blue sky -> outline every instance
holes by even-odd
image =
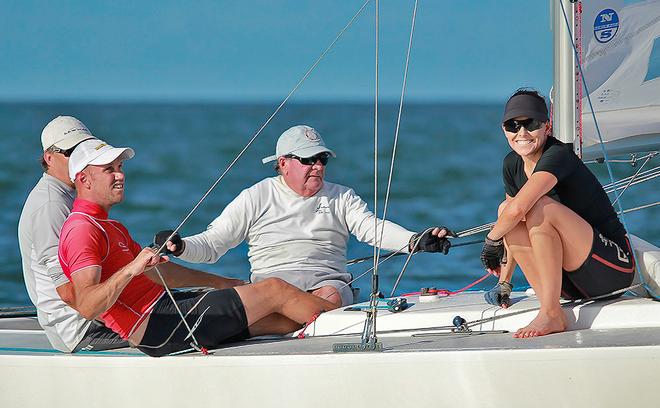
[[[45,1],[22,0],[2,2],[0,25],[0,100],[193,101],[264,101],[281,100],[362,4],[362,0],[137,1]],[[506,98],[518,86],[534,86],[546,94],[552,81],[552,54],[548,12],[550,4],[545,0],[482,0],[476,1],[420,0],[406,96],[411,100],[435,100],[498,101]],[[293,101],[372,100],[374,89],[374,0],[296,94]],[[399,96],[414,0],[380,0],[380,69],[381,97],[395,101]]]

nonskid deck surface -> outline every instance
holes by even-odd
[[[610,301],[564,306],[571,325],[567,332],[531,339],[514,339],[511,332],[528,323],[536,313],[537,300],[522,293],[514,293],[514,306],[506,310],[484,304],[482,293],[469,293],[441,299],[432,303],[420,303],[416,297],[409,298],[410,308],[398,314],[379,309],[378,331],[385,353],[419,352],[556,349],[567,348],[660,346],[660,303],[642,298],[624,298]],[[359,311],[347,311],[343,308],[324,314],[306,330],[308,336],[304,339],[268,337],[230,345],[214,351],[213,356],[289,355],[331,354],[335,343],[358,343],[366,313]],[[93,357],[147,357],[135,349],[123,349],[101,352],[82,352],[71,355],[54,351],[34,318],[17,318],[13,319],[0,319],[0,355],[47,355],[76,358]],[[507,314],[512,315],[472,326],[472,330],[486,333],[452,333],[450,329],[453,317],[458,315],[469,321]],[[197,352],[181,356],[200,356]],[[489,333],[506,329],[507,333]]]

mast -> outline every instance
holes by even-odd
[[[579,125],[580,115],[576,113],[576,107],[580,106],[579,94],[575,91],[581,89],[575,85],[579,84],[571,36],[566,29],[562,9],[562,1],[570,24],[575,28],[576,20],[575,15],[574,2],[569,0],[551,0],[551,23],[553,35],[553,90],[551,95],[553,116],[553,134],[560,140],[566,143],[572,143],[576,141],[574,145],[576,154],[581,155],[581,143],[576,138],[576,130]]]

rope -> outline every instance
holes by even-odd
[[[595,127],[599,140],[601,150],[611,183],[614,184],[615,182],[611,165],[609,162],[609,156],[606,150],[598,122],[596,117],[589,90],[586,81],[582,81],[591,112]],[[578,53],[571,31],[570,23],[569,23],[563,1],[560,0],[559,3],[561,7],[563,16],[565,22],[565,26],[571,39],[571,43],[579,70],[580,76],[585,79],[582,65]],[[642,284],[649,294],[656,300],[660,300],[660,298],[650,287],[646,282],[644,277],[639,268],[639,264],[633,248],[631,251],[635,262],[635,267]],[[616,204],[621,215],[621,220],[626,231],[629,231],[627,223],[624,215],[624,211],[620,200],[617,200]]]
[[[450,291],[446,289],[436,289],[438,296],[450,296],[458,294],[468,290],[488,278],[492,274],[488,271],[486,274],[464,287],[455,291]],[[421,295],[421,292],[409,292],[411,293],[406,293],[398,296],[406,297],[405,296]]]
[[[154,268],[165,290],[172,302],[175,308],[187,330],[192,340],[191,347],[205,355],[208,354],[208,350],[204,347],[200,346],[191,328],[185,318],[176,301],[173,296],[172,292],[166,283],[158,267],[156,265]]]
[[[311,317],[309,321],[307,321],[304,325],[300,330],[300,331],[296,337],[299,339],[304,339],[305,337],[305,332],[308,327],[316,321],[321,314],[323,312],[319,312],[317,313],[316,313]]]

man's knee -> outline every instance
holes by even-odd
[[[281,279],[274,277],[270,277],[272,278],[267,278],[261,281],[256,284],[262,286],[266,290],[273,293],[279,293],[284,292],[290,290],[294,288],[292,285]]]
[[[342,300],[341,296],[339,292],[335,287],[331,286],[324,286],[319,288],[312,291],[314,295],[328,301],[338,307],[342,306]]]

